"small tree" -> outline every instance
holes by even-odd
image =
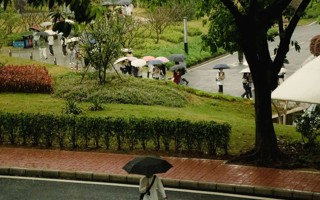
[[[175,11],[175,7],[156,7],[152,9],[149,9],[148,12],[148,16],[147,16],[151,31],[155,33],[156,34],[156,38],[154,40],[155,43],[158,44],[160,39],[161,34],[162,34],[167,27],[175,23],[176,20],[171,17],[176,15],[174,15]]]
[[[99,17],[92,23],[86,25],[84,29],[84,33],[81,38],[80,42],[80,46],[83,50],[84,56],[86,61],[92,65],[98,72],[99,83],[103,85],[106,81],[106,73],[108,68],[112,67],[112,61],[116,59],[120,55],[121,47],[121,35],[118,34],[118,31],[121,30],[121,24],[117,23],[117,19],[116,15],[107,19],[103,17]]]

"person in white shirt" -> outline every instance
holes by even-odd
[[[54,44],[54,37],[56,34],[56,32],[52,31],[51,26],[47,26],[45,32],[49,33],[48,34],[48,41],[49,51],[51,56],[54,56],[53,46]]]
[[[148,175],[146,176],[145,176],[140,179],[139,191],[142,196],[143,194],[143,198],[141,195],[142,198],[139,199],[143,200],[158,200],[158,191],[163,199],[167,200],[167,197],[164,188],[163,184],[160,178],[155,175]]]

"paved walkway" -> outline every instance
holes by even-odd
[[[164,157],[174,166],[167,173],[158,175],[163,178],[166,187],[189,188],[189,189],[217,191],[265,196],[289,199],[320,199],[320,172],[313,172],[290,170],[285,170],[226,164],[221,160],[200,159],[188,158]],[[139,175],[129,175],[121,168],[135,155],[118,154],[94,152],[81,152],[71,151],[30,149],[20,148],[0,147],[0,174],[5,175],[14,175],[59,178],[81,179],[95,181],[104,181],[137,184],[140,177]]]

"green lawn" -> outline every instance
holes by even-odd
[[[105,110],[101,111],[89,111],[88,108],[91,104],[90,102],[79,102],[78,105],[85,112],[81,115],[106,117],[107,116],[124,116],[147,117],[161,117],[174,119],[175,118],[188,119],[193,121],[204,120],[212,120],[218,122],[228,122],[232,127],[232,133],[230,145],[230,153],[234,155],[241,153],[253,147],[255,138],[254,136],[255,130],[254,105],[253,101],[243,99],[226,95],[212,94],[196,90],[183,86],[179,86],[169,83],[150,80],[132,78],[128,78],[126,84],[131,85],[131,89],[125,92],[136,91],[143,88],[149,90],[151,96],[163,92],[166,94],[161,96],[154,102],[164,101],[168,100],[171,93],[177,93],[187,98],[181,107],[177,107],[154,104],[152,105],[143,105],[143,103],[139,105],[128,104],[108,103],[103,104]],[[45,113],[49,113],[62,114],[66,105],[66,99],[55,97],[55,95],[46,94],[0,93],[0,111],[12,112]],[[295,131],[295,127],[275,124],[275,128],[277,135],[282,137],[291,141],[300,139],[299,134]],[[62,80],[66,77],[71,77],[72,72],[66,68],[50,65],[45,65],[49,70],[50,74],[58,80]],[[14,59],[0,53],[0,62],[7,60],[8,64],[15,64],[19,65],[27,63],[26,59],[14,58]],[[115,80],[108,83],[105,88],[114,88],[119,87],[119,81]],[[56,83],[56,87],[67,87],[57,83]],[[157,90],[151,89],[157,86]],[[134,98],[139,98],[139,96],[135,96]]]

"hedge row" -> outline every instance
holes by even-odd
[[[22,113],[18,114],[0,112],[0,144],[31,145],[37,146],[79,149],[96,148],[104,148],[108,150],[120,150],[131,151],[137,149],[163,151],[180,153],[181,152],[206,154],[210,155],[227,154],[231,130],[231,126],[226,123],[221,124],[211,121],[202,121],[194,122],[179,119],[175,120],[156,118],[124,118],[108,117],[102,118],[82,117],[71,115],[31,114]]]

